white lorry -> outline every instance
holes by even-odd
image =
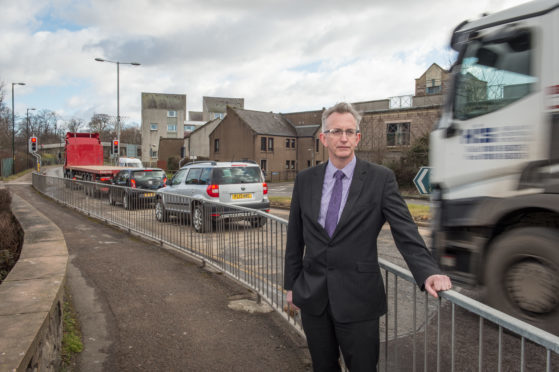
[[[452,34],[451,46],[459,53],[452,70],[448,94],[441,119],[430,135],[430,156],[433,211],[433,251],[442,266],[456,281],[486,286],[486,302],[514,316],[559,334],[559,0],[544,0],[531,2],[469,22],[462,22]]]

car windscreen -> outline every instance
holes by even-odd
[[[237,166],[239,167],[216,168],[213,170],[212,181],[213,184],[229,184],[252,183],[257,183],[262,182],[261,170],[257,167],[249,167]]]
[[[161,179],[165,178],[165,174],[164,171],[160,170],[155,170],[153,171],[134,171],[133,174],[133,179],[139,181],[151,179]]]

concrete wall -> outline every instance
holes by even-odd
[[[150,149],[157,151],[159,156],[159,140],[161,137],[166,138],[178,138],[182,140],[184,136],[184,123],[186,119],[186,95],[180,94],[168,94],[148,93],[142,92],[142,122],[141,126],[142,142],[142,154],[141,159],[145,166],[156,166],[158,159],[166,161],[168,159],[156,158],[150,157]],[[168,124],[176,124],[176,132],[167,132]],[[166,115],[171,110],[177,113],[176,118],[171,118]],[[157,125],[157,129],[152,131],[151,127],[152,123]]]
[[[25,232],[24,243],[19,260],[0,287],[0,372],[25,371],[58,371],[60,367],[63,315],[63,296],[68,257],[68,253],[63,235],[59,228],[45,216],[37,211],[28,203],[16,195],[12,195],[12,212]]]
[[[210,134],[216,127],[220,122],[220,120],[214,120],[207,123],[203,126],[191,133],[189,139],[186,141],[185,139],[186,149],[186,156],[194,156],[206,158],[210,158]]]

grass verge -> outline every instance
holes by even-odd
[[[67,289],[65,289],[63,318],[63,328],[62,351],[61,355],[62,361],[62,371],[73,371],[74,362],[76,355],[83,351],[83,344],[81,339],[82,337],[76,312],[72,304],[72,299]]]
[[[426,222],[430,220],[430,208],[428,205],[414,204],[408,204],[408,207],[413,218],[416,222]],[[270,196],[269,198],[272,208],[278,208],[289,209],[291,202],[291,197]]]
[[[11,181],[16,179],[26,174],[33,172],[36,169],[32,168],[30,168],[16,174],[6,177],[0,177],[0,180],[5,181]]]

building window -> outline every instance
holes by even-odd
[[[319,148],[320,143],[319,139],[316,139],[316,150],[314,151],[319,152],[319,150],[320,146]]]
[[[267,169],[267,161],[266,159],[262,159],[260,165],[260,166],[262,170],[262,171],[266,171]]]
[[[219,144],[219,139],[214,139],[214,151],[215,153],[219,152],[219,148],[220,142]]]
[[[311,160],[308,160],[307,163],[307,167],[311,167]]]
[[[387,146],[395,146],[410,145],[410,123],[408,122],[406,123],[391,123],[387,124]]]
[[[288,148],[290,147],[290,140],[291,139],[287,138],[285,143],[285,147]]]
[[[261,151],[266,151],[267,139],[266,137],[262,137],[261,140]]]
[[[167,110],[167,117],[172,118],[170,117],[175,118],[177,117],[177,112],[173,110],[169,110],[168,112]]]
[[[157,159],[158,155],[158,152],[155,150],[150,149],[150,157],[156,159]]]
[[[291,139],[291,148],[295,148],[296,142],[296,140],[295,139]]]
[[[177,125],[175,124],[168,124],[167,127],[167,132],[177,132]]]
[[[150,126],[150,130],[153,131],[157,131],[158,129],[158,124],[156,123],[151,123]]]
[[[285,168],[288,169],[289,169],[290,161],[288,160],[286,160]]]
[[[295,169],[295,160],[291,160],[291,169]]]
[[[440,94],[441,92],[441,86],[430,86],[432,87],[427,87],[426,92],[428,94]]]
[[[268,151],[272,151],[273,153],[274,143],[274,138],[270,137],[269,139],[268,137]]]
[[[210,118],[211,120],[216,119],[223,119],[225,115],[225,113],[210,112]]]
[[[195,126],[193,125],[185,125],[184,130],[187,131],[193,131],[195,130]]]

